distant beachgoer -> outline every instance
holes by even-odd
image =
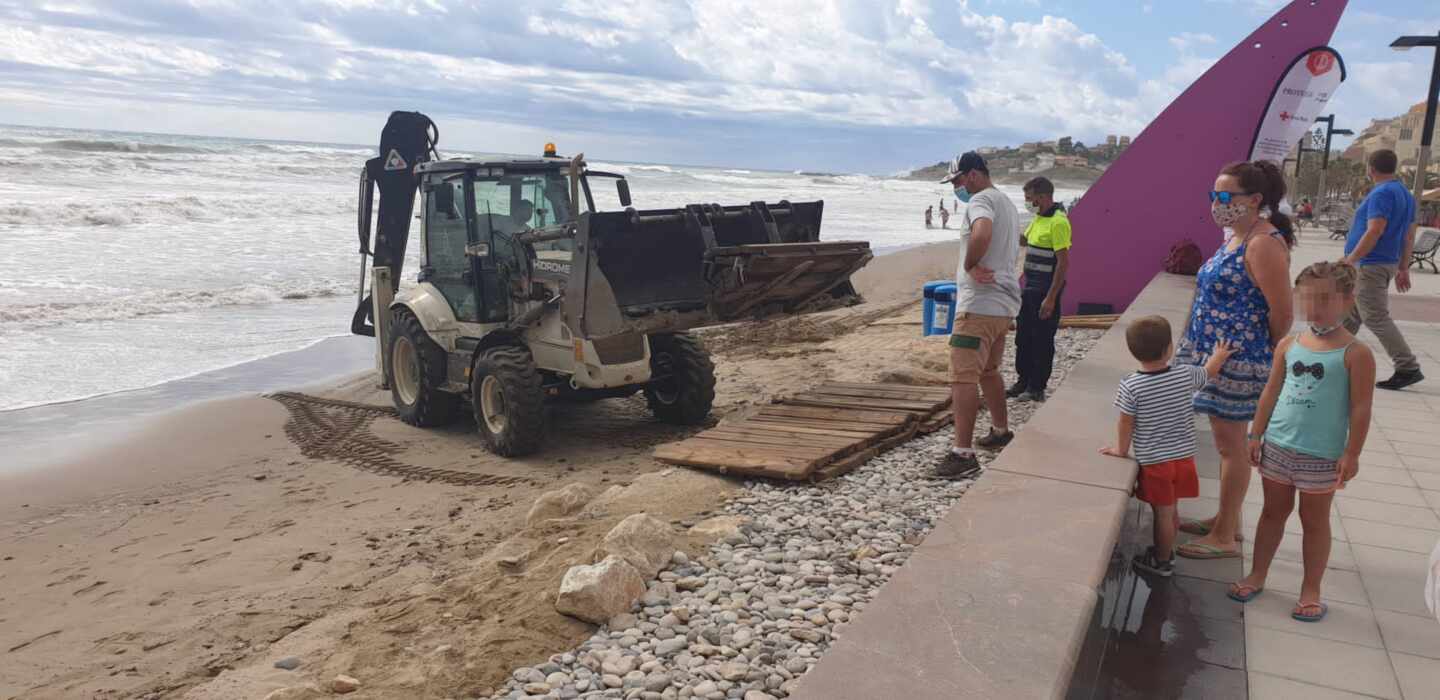
[[[1290,251],[1295,242],[1292,223],[1278,208],[1285,195],[1285,180],[1277,165],[1268,161],[1234,163],[1221,171],[1210,194],[1212,216],[1217,226],[1233,228],[1234,233],[1198,272],[1195,296],[1185,334],[1172,364],[1199,366],[1207,363],[1221,337],[1238,346],[1218,378],[1207,383],[1194,397],[1194,412],[1208,416],[1221,464],[1218,513],[1210,519],[1182,521],[1181,530],[1201,537],[1177,548],[1178,555],[1198,559],[1239,558],[1240,512],[1250,482],[1251,466],[1247,449],[1247,430],[1269,378],[1274,346],[1289,333],[1293,322],[1293,303],[1289,273]]]
[[[1014,433],[1009,430],[1005,388],[1000,371],[1009,325],[1020,309],[1018,212],[1008,197],[993,186],[986,163],[977,153],[967,152],[955,158],[944,181],[954,186],[957,198],[969,204],[965,213],[962,255],[958,271],[955,327],[950,340],[950,374],[955,432],[953,447],[936,467],[935,475],[942,478],[972,478],[982,471],[974,448],[999,449],[1013,441]],[[974,432],[981,401],[981,388],[992,426],[989,434],[975,441]]]
[[[942,224],[942,228],[948,229],[948,222],[950,218],[950,213],[942,206],[940,212],[940,216]]]
[[[933,206],[928,206],[924,214],[924,218],[926,229],[933,228]]]
[[[1023,188],[1027,209],[1035,215],[1022,238],[1025,248],[1024,277],[1021,309],[1016,326],[1016,371],[1019,379],[1005,393],[1009,397],[1031,402],[1043,402],[1052,373],[1055,350],[1055,337],[1059,327],[1062,294],[1068,273],[1071,242],[1071,226],[1062,206],[1053,200],[1054,186],[1048,178],[1036,177],[1027,182]]]
[[[1397,292],[1408,293],[1411,284],[1408,265],[1414,244],[1416,202],[1413,195],[1396,179],[1397,155],[1391,150],[1379,150],[1370,155],[1367,175],[1376,183],[1357,210],[1345,244],[1345,261],[1360,268],[1360,278],[1356,302],[1344,324],[1353,333],[1357,333],[1362,323],[1376,335],[1395,366],[1393,376],[1376,384],[1381,389],[1399,390],[1424,380],[1418,360],[1389,314],[1389,286],[1393,278]]]

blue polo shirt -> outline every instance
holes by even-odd
[[[1370,219],[1382,218],[1386,220],[1385,228],[1378,242],[1369,254],[1361,260],[1361,265],[1397,265],[1403,248],[1404,237],[1414,222],[1415,212],[1415,201],[1413,196],[1399,180],[1392,179],[1374,187],[1358,207],[1345,243],[1345,253],[1349,256],[1363,237]]]

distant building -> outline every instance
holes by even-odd
[[[1119,149],[1123,150],[1129,146],[1131,142],[1131,137],[1127,135],[1123,135],[1119,137],[1118,144]]]
[[[1044,150],[1055,151],[1057,147],[1057,141],[1052,140],[1050,141],[1046,141],[1038,142],[1039,149]]]
[[[1414,166],[1418,160],[1424,128],[1425,103],[1418,103],[1398,119],[1394,149],[1402,165]],[[1434,160],[1435,153],[1436,135],[1440,135],[1440,119],[1437,119],[1431,134],[1431,159]]]
[[[1118,142],[1119,136],[1112,134],[1106,136],[1106,146],[1114,148],[1118,146]]]
[[[999,152],[998,148],[989,146],[977,148],[977,153],[983,156],[989,156]]]
[[[1040,145],[1038,142],[1029,142],[1025,143],[1022,143],[1019,148],[1020,152],[1028,154],[1038,152]]]
[[[1073,153],[1073,139],[1069,136],[1064,136],[1057,140],[1057,153],[1064,155],[1068,155]]]
[[[1056,155],[1054,158],[1055,165],[1061,167],[1086,167],[1088,164],[1088,159],[1080,155]]]

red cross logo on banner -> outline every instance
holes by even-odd
[[[1306,60],[1306,66],[1311,74],[1318,77],[1332,70],[1335,64],[1335,58],[1330,52],[1317,50],[1310,53]]]

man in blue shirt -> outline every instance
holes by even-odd
[[[1388,289],[1393,278],[1398,292],[1405,293],[1410,287],[1408,263],[1415,229],[1416,202],[1413,196],[1395,177],[1398,159],[1392,150],[1378,150],[1369,157],[1367,174],[1375,185],[1358,208],[1345,244],[1345,261],[1358,267],[1360,274],[1355,307],[1343,324],[1353,333],[1358,332],[1362,322],[1375,334],[1393,361],[1395,372],[1391,378],[1377,383],[1377,387],[1390,390],[1403,389],[1424,379],[1417,359],[1388,312]]]

